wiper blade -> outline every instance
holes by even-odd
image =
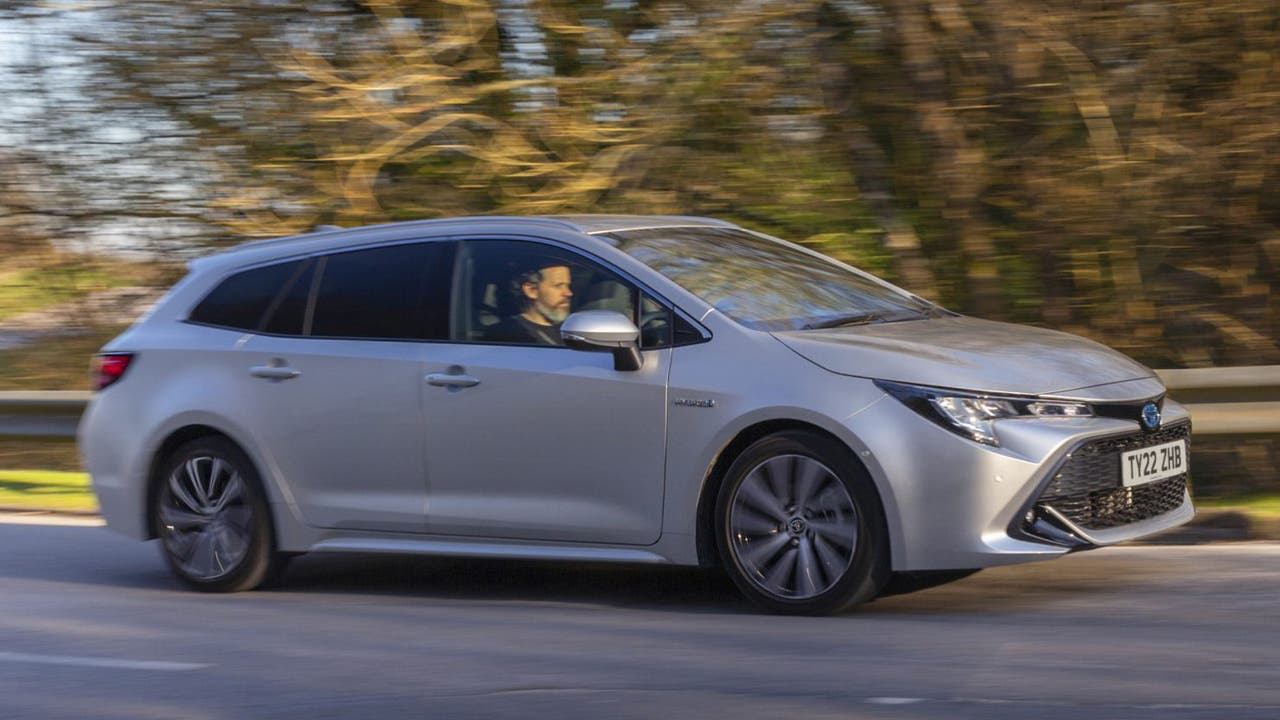
[[[882,321],[884,317],[882,313],[869,312],[871,313],[862,313],[845,315],[806,324],[800,329],[809,330],[826,329],[831,328],[852,325],[873,323]]]

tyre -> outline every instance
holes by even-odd
[[[769,611],[791,614],[832,614],[874,598],[889,578],[888,547],[880,500],[866,471],[845,446],[826,436],[804,431],[789,431],[767,436],[750,445],[731,465],[719,491],[715,524],[721,559],[733,582],[748,599]]]
[[[212,592],[234,592],[253,589],[269,579],[283,567],[284,557],[275,551],[270,514],[258,474],[246,455],[233,443],[222,437],[205,437],[188,442],[174,450],[163,462],[151,510],[151,520],[161,542],[161,551],[170,568],[187,585],[198,590]]]

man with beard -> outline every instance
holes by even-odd
[[[559,330],[560,324],[570,315],[571,281],[570,268],[557,260],[547,259],[546,264],[520,273],[512,282],[512,291],[522,312],[505,319],[489,328],[485,339],[494,341],[564,346]]]

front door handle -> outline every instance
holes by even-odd
[[[252,376],[276,381],[280,381],[290,379],[297,377],[301,374],[299,370],[289,367],[282,358],[273,358],[269,365],[252,366],[249,371]]]
[[[454,389],[472,387],[480,383],[480,379],[467,375],[461,374],[431,373],[426,376],[426,381],[429,385]]]

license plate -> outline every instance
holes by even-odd
[[[1186,440],[1179,440],[1120,454],[1123,487],[1131,487],[1176,476],[1186,472],[1187,462]]]

